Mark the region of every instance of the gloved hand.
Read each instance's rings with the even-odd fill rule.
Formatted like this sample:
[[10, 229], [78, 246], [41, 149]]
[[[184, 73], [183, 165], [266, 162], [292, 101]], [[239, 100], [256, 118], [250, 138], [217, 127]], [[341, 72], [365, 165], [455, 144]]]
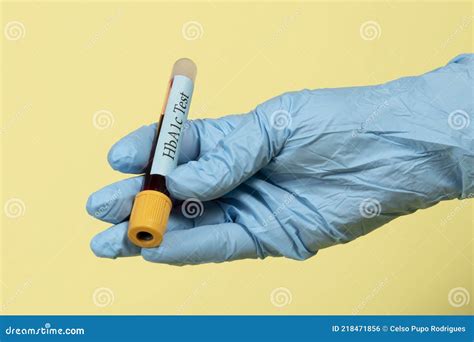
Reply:
[[[97, 256], [111, 258], [141, 254], [148, 261], [179, 265], [273, 256], [283, 256], [300, 260], [313, 256], [319, 249], [353, 240], [398, 217], [435, 204], [442, 200], [472, 197], [474, 190], [474, 125], [469, 122], [473, 117], [473, 55], [461, 55], [444, 67], [421, 76], [404, 78], [376, 86], [298, 91], [282, 95], [266, 102], [247, 114], [226, 116], [222, 118], [189, 121], [184, 136], [180, 164], [167, 178], [167, 186], [173, 198], [183, 200], [182, 206], [173, 209], [162, 245], [158, 248], [140, 249], [127, 240], [127, 221], [135, 194], [140, 191], [143, 177], [139, 176], [112, 184], [91, 195], [87, 204], [87, 211], [97, 219], [116, 224], [92, 239], [91, 248]], [[147, 163], [156, 125], [143, 127], [125, 137], [113, 146], [108, 156], [109, 163], [114, 169], [126, 173], [141, 174]]]

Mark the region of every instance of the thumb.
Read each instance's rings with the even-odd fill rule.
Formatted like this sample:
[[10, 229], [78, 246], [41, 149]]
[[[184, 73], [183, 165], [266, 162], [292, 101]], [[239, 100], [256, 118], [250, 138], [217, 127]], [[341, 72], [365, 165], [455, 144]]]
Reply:
[[186, 163], [179, 166], [167, 176], [167, 187], [173, 197], [178, 199], [197, 198], [203, 201], [215, 199], [229, 192], [253, 175], [270, 162], [277, 149], [272, 146], [271, 135], [268, 129], [266, 118], [254, 111], [247, 114], [237, 116], [238, 123], [232, 131], [218, 142], [215, 147], [204, 154], [197, 160]]

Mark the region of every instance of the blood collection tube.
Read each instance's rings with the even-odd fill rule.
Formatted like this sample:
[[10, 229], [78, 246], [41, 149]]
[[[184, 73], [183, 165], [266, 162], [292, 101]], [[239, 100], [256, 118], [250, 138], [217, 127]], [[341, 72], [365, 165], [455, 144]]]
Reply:
[[166, 187], [165, 176], [177, 166], [184, 126], [186, 122], [192, 96], [197, 69], [193, 61], [184, 57], [176, 61], [173, 67], [167, 93], [153, 143], [142, 189], [135, 197], [128, 228], [128, 239], [137, 246], [147, 248], [159, 246], [165, 232], [167, 223], [172, 207], [172, 202]]

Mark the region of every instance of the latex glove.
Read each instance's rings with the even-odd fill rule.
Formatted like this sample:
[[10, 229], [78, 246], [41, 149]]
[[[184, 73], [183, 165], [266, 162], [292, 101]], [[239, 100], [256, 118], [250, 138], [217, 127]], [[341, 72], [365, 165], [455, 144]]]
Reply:
[[[473, 55], [461, 55], [444, 67], [421, 76], [404, 78], [376, 86], [291, 92], [267, 101], [248, 114], [227, 116], [219, 119], [189, 121], [184, 137], [180, 165], [167, 178], [167, 186], [173, 198], [187, 200], [184, 205], [173, 210], [162, 245], [158, 248], [140, 249], [129, 242], [126, 235], [128, 218], [134, 197], [141, 187], [143, 177], [127, 179], [108, 186], [90, 196], [87, 209], [91, 215], [116, 225], [97, 235], [90, 244], [96, 256], [111, 258], [141, 254], [148, 261], [180, 265], [272, 256], [284, 256], [300, 260], [313, 256], [319, 249], [353, 240], [398, 217], [435, 204], [442, 200], [471, 197], [474, 192], [474, 159], [473, 88]], [[125, 137], [113, 146], [108, 156], [109, 162], [114, 169], [127, 173], [142, 173], [147, 163], [156, 125], [143, 127]], [[192, 204], [203, 205], [197, 213], [192, 211]]]

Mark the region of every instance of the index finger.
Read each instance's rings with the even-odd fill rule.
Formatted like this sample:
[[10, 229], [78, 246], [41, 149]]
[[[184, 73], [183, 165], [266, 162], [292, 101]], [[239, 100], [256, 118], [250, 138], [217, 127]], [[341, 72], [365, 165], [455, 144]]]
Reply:
[[[192, 160], [196, 160], [203, 154], [215, 147], [217, 143], [233, 130], [240, 121], [240, 115], [231, 115], [217, 119], [201, 119], [189, 121], [185, 124], [182, 136], [180, 153], [178, 157], [178, 164], [182, 164]], [[156, 133], [157, 127], [157, 123], [147, 126], [143, 126], [122, 138], [118, 142], [113, 145], [108, 154], [108, 159], [109, 163], [113, 169], [125, 173], [129, 173], [136, 174], [143, 173], [148, 164], [152, 147]]]
[[[157, 128], [157, 123], [147, 126], [143, 126], [122, 138], [118, 142], [113, 145], [108, 154], [108, 161], [113, 169], [125, 173], [139, 174], [144, 172], [148, 164], [153, 143]], [[183, 132], [183, 137], [180, 154], [178, 160], [179, 164], [196, 159], [199, 151], [199, 142], [192, 129], [185, 129]]]

